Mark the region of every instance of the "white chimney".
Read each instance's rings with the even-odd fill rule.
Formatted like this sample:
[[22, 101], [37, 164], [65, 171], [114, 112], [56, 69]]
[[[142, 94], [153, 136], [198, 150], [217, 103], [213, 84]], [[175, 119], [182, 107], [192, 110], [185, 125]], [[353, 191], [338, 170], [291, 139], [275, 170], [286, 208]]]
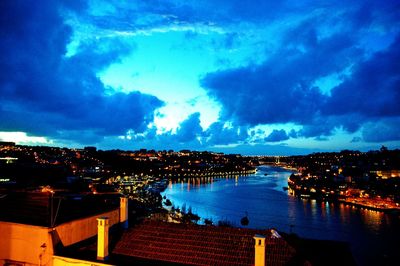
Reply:
[[128, 198], [124, 197], [121, 197], [120, 200], [120, 222], [122, 226], [123, 229], [127, 229], [128, 227]]
[[256, 234], [254, 237], [255, 241], [255, 266], [265, 266], [266, 259], [265, 256], [266, 251], [265, 248], [265, 242], [266, 238], [265, 236]]
[[105, 260], [108, 258], [109, 246], [108, 248], [109, 242], [109, 219], [106, 217], [99, 217], [101, 218], [97, 218], [98, 226], [98, 230], [97, 251], [97, 260]]

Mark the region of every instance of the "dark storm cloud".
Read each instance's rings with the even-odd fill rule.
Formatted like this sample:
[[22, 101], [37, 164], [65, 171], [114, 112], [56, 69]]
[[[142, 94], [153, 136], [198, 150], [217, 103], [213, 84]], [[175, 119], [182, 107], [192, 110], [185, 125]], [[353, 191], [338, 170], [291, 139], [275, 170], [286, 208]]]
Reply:
[[[353, 133], [359, 130], [364, 141], [373, 142], [399, 140], [400, 94], [400, 44], [399, 37], [385, 50], [380, 42], [390, 43], [400, 25], [400, 6], [399, 1], [280, 1], [257, 0], [253, 1], [227, 0], [201, 1], [194, 0], [104, 1], [59, 1], [3, 0], [0, 4], [0, 130], [26, 132], [58, 139], [77, 140], [82, 143], [97, 142], [105, 136], [125, 135], [127, 131], [145, 133], [135, 136], [137, 141], [154, 140], [162, 144], [185, 145], [210, 145], [244, 143], [249, 139], [248, 129], [255, 125], [292, 122], [303, 127], [296, 131], [275, 130], [264, 140], [279, 141], [301, 137], [323, 139], [341, 129]], [[202, 78], [201, 83], [222, 106], [220, 121], [213, 124], [204, 132], [200, 125], [200, 113], [194, 113], [181, 123], [175, 135], [170, 132], [157, 136], [155, 128], [147, 129], [148, 124], [153, 121], [153, 111], [164, 104], [157, 98], [137, 92], [115, 93], [103, 85], [96, 74], [136, 48], [118, 38], [94, 38], [98, 34], [102, 36], [119, 32], [131, 33], [180, 27], [193, 30], [185, 32], [188, 40], [197, 34], [196, 27], [218, 28], [218, 34], [226, 36], [219, 45], [227, 50], [236, 48], [241, 45], [243, 35], [255, 37], [261, 28], [274, 24], [283, 26], [276, 36], [264, 36], [278, 42], [276, 50], [267, 49], [260, 39], [257, 48], [265, 52], [265, 62], [209, 73]], [[346, 68], [349, 72], [342, 82], [327, 95], [314, 85], [316, 80], [329, 75], [343, 73]], [[74, 25], [82, 36], [76, 52], [72, 57], [65, 57], [67, 44], [71, 41]], [[225, 121], [231, 121], [235, 126], [225, 127]], [[246, 26], [246, 34], [236, 31]], [[67, 26], [64, 15], [69, 19]], [[85, 33], [92, 35], [85, 39]], [[377, 36], [384, 40], [375, 40]]]
[[[59, 12], [61, 8], [71, 8], [71, 5], [63, 5], [58, 1], [41, 1], [39, 5], [34, 1], [2, 1], [0, 5], [0, 115], [1, 119], [0, 130], [11, 131], [24, 131], [30, 134], [37, 134], [55, 138], [73, 138], [80, 139], [78, 131], [91, 131], [87, 136], [95, 141], [104, 136], [125, 134], [127, 130], [131, 129], [138, 132], [145, 130], [147, 124], [153, 120], [153, 113], [155, 109], [161, 106], [162, 102], [155, 97], [134, 92], [127, 94], [120, 93], [112, 94], [103, 85], [95, 74], [127, 52], [132, 48], [123, 43], [114, 40], [102, 41], [94, 41], [82, 44], [75, 55], [71, 57], [66, 57], [66, 47], [70, 40], [72, 32], [71, 28], [65, 24]], [[83, 5], [73, 5], [73, 10], [86, 7]]]
[[177, 140], [180, 142], [187, 142], [195, 140], [198, 137], [202, 134], [203, 130], [200, 124], [200, 113], [196, 112], [196, 113], [191, 114], [187, 119], [182, 122], [177, 130], [176, 135]]
[[[105, 14], [101, 14], [102, 20], [91, 16], [91, 20], [98, 28], [107, 29], [112, 25], [113, 29], [124, 30], [144, 30], [157, 27], [163, 27], [170, 26], [174, 27], [182, 25], [214, 25], [223, 27], [227, 24], [234, 24], [249, 21], [257, 23], [279, 17], [279, 11], [285, 8], [290, 8], [291, 4], [287, 5], [285, 1], [256, 0], [247, 2], [236, 0], [196, 1], [198, 0], [168, 0], [162, 1], [158, 0], [134, 1], [127, 3], [123, 1], [116, 0], [100, 1], [95, 2], [98, 6], [104, 5], [112, 5], [115, 11]], [[106, 23], [103, 21], [112, 21], [112, 23]]]
[[[382, 35], [392, 36], [400, 31], [392, 25], [400, 25], [400, 5], [393, 0], [384, 3], [370, 2], [362, 4], [351, 2], [348, 7], [334, 4], [335, 9], [325, 9], [320, 16], [313, 16], [301, 22], [295, 27], [284, 32], [280, 48], [272, 55], [267, 55], [267, 59], [261, 64], [219, 71], [205, 75], [201, 82], [211, 96], [223, 105], [222, 118], [232, 120], [242, 125], [254, 126], [261, 124], [286, 123], [290, 122], [304, 126], [301, 130], [290, 133], [290, 137], [305, 137], [324, 138], [333, 134], [337, 128], [352, 134], [363, 127], [363, 135], [366, 141], [381, 141], [400, 140], [399, 136], [393, 133], [392, 129], [398, 128], [398, 124], [391, 124], [393, 120], [389, 120], [384, 118], [400, 117], [400, 41], [399, 37], [387, 48], [376, 52], [362, 45], [364, 38], [379, 27]], [[334, 74], [342, 73], [346, 68], [350, 73], [343, 77], [343, 82], [331, 91], [330, 95], [324, 93], [314, 85], [318, 79]], [[383, 134], [377, 134], [375, 139], [366, 133], [371, 126], [362, 127], [373, 121], [383, 125]], [[380, 40], [369, 39], [368, 44], [374, 48]]]
[[398, 36], [389, 48], [385, 50], [376, 53], [366, 60], [354, 67], [353, 74], [341, 84], [332, 90], [331, 95], [328, 99], [325, 105], [321, 106], [321, 112], [325, 119], [324, 123], [316, 123], [312, 126], [326, 133], [329, 128], [340, 125], [347, 131], [352, 133], [361, 128], [364, 141], [369, 142], [389, 141], [400, 140], [400, 135], [395, 133], [399, 131], [400, 103], [400, 36]]
[[286, 132], [286, 131], [282, 129], [280, 130], [273, 130], [265, 139], [266, 142], [277, 142], [284, 141], [289, 139], [289, 137]]
[[[345, 20], [348, 27], [356, 29], [376, 21], [386, 26], [393, 25], [393, 22], [398, 22], [400, 16], [398, 12], [399, 6], [398, 1], [378, 1], [372, 0], [360, 1], [356, 0], [340, 1], [324, 1], [290, 0], [281, 1], [261, 0], [246, 1], [238, 0], [211, 0], [207, 1], [189, 0], [167, 0], [163, 1], [157, 0], [137, 1], [127, 4], [122, 1], [114, 0], [109, 0], [105, 3], [115, 6], [123, 22], [130, 21], [137, 18], [138, 25], [148, 26], [160, 23], [166, 24], [205, 23], [211, 22], [220, 26], [224, 26], [224, 24], [238, 24], [244, 22], [259, 24], [289, 18], [293, 16], [310, 14], [315, 11], [324, 12], [320, 17], [326, 19], [333, 18], [331, 27], [340, 22], [339, 20]], [[140, 15], [136, 14], [140, 11]]]
[[129, 138], [117, 139], [111, 140], [111, 143], [118, 146], [123, 142], [131, 147], [140, 148], [144, 147], [158, 149], [171, 149], [175, 150], [190, 149], [200, 149], [205, 147], [202, 143], [204, 132], [200, 124], [200, 113], [195, 112], [189, 115], [185, 120], [181, 122], [175, 133], [172, 130], [160, 133], [157, 133], [157, 128], [153, 126], [149, 128], [142, 134], [135, 134]]
[[[213, 1], [152, 1], [138, 2], [132, 10], [140, 11], [143, 16], [133, 16], [127, 12], [122, 15], [123, 19], [114, 25], [120, 25], [120, 29], [131, 29], [132, 25], [125, 22], [134, 19], [137, 26], [143, 29], [165, 25], [177, 26], [199, 23], [205, 25], [214, 25], [225, 31], [225, 38], [221, 45], [228, 49], [235, 48], [240, 36], [235, 26], [244, 23], [251, 26], [248, 30], [273, 23], [280, 23], [292, 26], [283, 26], [277, 39], [281, 38], [278, 49], [273, 54], [269, 51], [264, 62], [210, 73], [204, 76], [201, 81], [203, 87], [207, 89], [209, 94], [222, 104], [221, 121], [215, 123], [202, 133], [196, 116], [192, 116], [182, 124], [177, 136], [182, 139], [188, 140], [202, 135], [204, 142], [210, 144], [226, 144], [242, 142], [248, 138], [247, 128], [261, 124], [285, 123], [290, 122], [302, 126], [301, 130], [281, 131], [274, 131], [265, 139], [269, 141], [300, 137], [322, 139], [334, 134], [338, 128], [353, 134], [362, 128], [362, 136], [367, 141], [399, 140], [398, 135], [392, 133], [398, 126], [394, 122], [399, 115], [399, 61], [399, 43], [398, 39], [386, 50], [375, 53], [377, 49], [382, 49], [382, 42], [390, 42], [390, 38], [398, 32], [400, 19], [400, 5], [398, 1], [264, 1], [260, 0], [254, 1], [219, 0]], [[344, 82], [332, 90], [330, 94], [323, 93], [314, 83], [319, 79], [330, 75], [339, 75]], [[230, 128], [223, 127], [225, 121], [233, 121], [237, 126]], [[382, 132], [374, 136], [371, 132], [378, 130], [375, 125], [382, 125]], [[343, 77], [346, 68], [350, 72], [347, 77]], [[185, 129], [194, 129], [193, 135]]]
[[400, 140], [400, 132], [399, 128], [400, 122], [400, 117], [392, 118], [384, 119], [374, 122], [370, 122], [366, 123], [362, 130], [362, 137], [365, 142], [377, 142], [379, 143], [383, 141], [393, 141]]
[[205, 149], [213, 147], [216, 145], [226, 145], [234, 143], [246, 143], [246, 139], [249, 137], [248, 132], [246, 127], [231, 126], [229, 127], [224, 126], [225, 123], [220, 122], [216, 122], [211, 125], [204, 131], [200, 123], [200, 113], [196, 112], [188, 116], [179, 126], [175, 132], [169, 131], [158, 134], [156, 134], [157, 127], [148, 128], [143, 134], [133, 136], [131, 145], [138, 145], [134, 143], [142, 143], [139, 145], [144, 145], [147, 147], [164, 147], [164, 148], [177, 150], [184, 149]]
[[250, 2], [246, 2], [239, 0], [216, 0], [214, 1], [209, 1], [208, 6], [210, 10], [216, 10], [213, 12], [219, 12], [220, 14], [228, 19], [231, 18], [238, 20], [253, 20], [257, 21], [261, 20], [263, 21], [271, 17], [276, 17], [283, 8], [287, 7], [286, 4], [287, 1], [276, 1], [258, 0], [254, 0]]
[[204, 133], [205, 138], [208, 145], [224, 145], [241, 142], [245, 141], [249, 136], [246, 127], [240, 127], [236, 126], [230, 127], [225, 127], [223, 122], [216, 122], [210, 125], [210, 126]]
[[358, 114], [348, 113], [344, 115], [331, 115], [329, 116], [315, 115], [309, 122], [302, 124], [303, 128], [297, 131], [292, 130], [289, 135], [293, 138], [300, 137], [311, 138], [320, 137], [324, 136], [324, 137], [332, 135], [335, 133], [335, 129], [342, 129], [347, 132], [353, 133], [360, 129], [365, 119]]
[[139, 142], [147, 147], [162, 147], [175, 150], [186, 149], [206, 149], [214, 147], [217, 145], [228, 145], [234, 143], [247, 143], [248, 136], [248, 128], [244, 127], [234, 126], [226, 127], [224, 122], [216, 122], [211, 125], [205, 130], [201, 127], [200, 120], [200, 113], [197, 112], [190, 115], [182, 122], [180, 124], [175, 133], [171, 131], [164, 132], [160, 134], [156, 134], [156, 127], [151, 127], [143, 134], [134, 136], [131, 145], [137, 145]]
[[327, 103], [324, 107], [324, 113], [331, 114], [339, 114], [356, 113], [368, 117], [400, 116], [400, 36], [398, 36], [393, 44], [387, 50], [375, 53], [370, 59], [356, 66], [350, 78], [332, 91], [332, 96], [328, 99]]
[[350, 46], [349, 38], [340, 34], [321, 40], [309, 47], [310, 37], [308, 33], [303, 39], [304, 46], [309, 50], [305, 52], [289, 48], [282, 50], [259, 66], [251, 66], [208, 74], [202, 81], [203, 86], [209, 90], [209, 94], [224, 105], [223, 117], [227, 119], [235, 119], [243, 124], [247, 123], [251, 125], [287, 122], [303, 123], [308, 121], [319, 112], [320, 105], [326, 101], [327, 97], [321, 93], [319, 89], [311, 84], [318, 78], [339, 70], [346, 66], [347, 62], [340, 58], [354, 56], [359, 52]]

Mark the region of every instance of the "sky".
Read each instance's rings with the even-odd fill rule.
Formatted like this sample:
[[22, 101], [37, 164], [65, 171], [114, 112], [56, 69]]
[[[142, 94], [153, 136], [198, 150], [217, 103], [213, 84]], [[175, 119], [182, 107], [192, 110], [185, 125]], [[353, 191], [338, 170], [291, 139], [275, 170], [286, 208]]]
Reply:
[[364, 151], [378, 149], [383, 145], [391, 149], [400, 148], [400, 2], [387, 0], [308, 1], [304, 0], [271, 1], [261, 0], [148, 0], [144, 1], [104, 0], [74, 1], [70, 0], [1, 0], [0, 5], [0, 141], [14, 141], [19, 144], [70, 147], [96, 146], [101, 149], [135, 150], [142, 148], [161, 150], [203, 150], [254, 155], [289, 155], [348, 149]]

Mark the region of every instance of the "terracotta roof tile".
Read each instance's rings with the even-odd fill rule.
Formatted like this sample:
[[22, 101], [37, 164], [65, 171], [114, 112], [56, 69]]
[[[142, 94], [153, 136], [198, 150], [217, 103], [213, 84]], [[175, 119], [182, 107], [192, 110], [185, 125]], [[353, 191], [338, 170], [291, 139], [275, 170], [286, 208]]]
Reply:
[[113, 251], [114, 254], [122, 255], [140, 258], [192, 265], [254, 265], [254, 235], [258, 234], [266, 236], [266, 247], [267, 265], [284, 265], [292, 258], [295, 252], [283, 239], [279, 239], [271, 238], [271, 234], [269, 230], [254, 230], [250, 229], [192, 225], [152, 222], [147, 222], [125, 232]]

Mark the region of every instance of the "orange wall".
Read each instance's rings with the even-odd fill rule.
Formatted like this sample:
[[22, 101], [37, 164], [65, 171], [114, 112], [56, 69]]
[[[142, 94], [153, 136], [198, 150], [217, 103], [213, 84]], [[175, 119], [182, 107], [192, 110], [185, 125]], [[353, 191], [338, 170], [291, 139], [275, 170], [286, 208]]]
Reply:
[[[50, 265], [53, 252], [51, 237], [49, 233], [51, 229], [44, 227], [27, 225], [4, 222], [0, 222], [0, 259], [3, 264], [5, 259], [14, 261], [23, 262], [29, 265]], [[45, 243], [46, 247], [44, 250], [40, 247]]]
[[68, 246], [97, 235], [97, 218], [102, 217], [109, 217], [109, 223], [110, 227], [115, 224], [119, 223], [119, 209], [117, 209], [112, 211], [98, 215], [69, 222], [60, 225], [55, 228], [59, 236], [61, 241], [64, 246]]
[[[119, 223], [119, 208], [112, 211], [62, 224], [53, 229], [51, 228], [14, 223], [4, 222], [0, 222], [0, 265], [4, 264], [5, 260], [10, 260], [18, 262], [23, 262], [29, 265], [52, 265], [53, 261], [53, 244], [50, 232], [55, 229], [61, 241], [65, 247], [97, 235], [97, 217], [108, 217], [110, 226]], [[43, 244], [47, 245], [45, 249], [40, 248]]]

